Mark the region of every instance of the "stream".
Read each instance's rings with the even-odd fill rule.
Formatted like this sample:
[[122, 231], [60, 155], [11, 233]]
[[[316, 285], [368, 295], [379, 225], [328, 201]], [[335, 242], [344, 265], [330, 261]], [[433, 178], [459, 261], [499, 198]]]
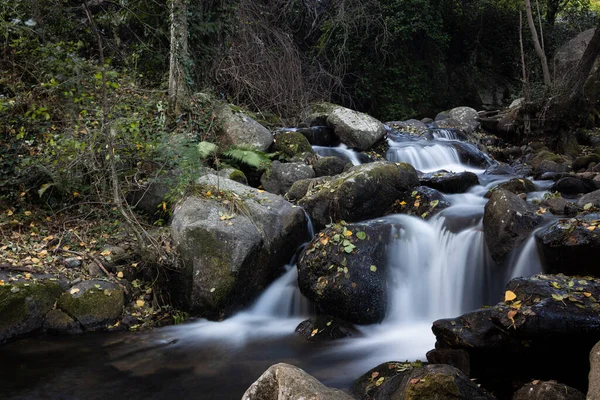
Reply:
[[[140, 333], [95, 333], [74, 337], [40, 337], [23, 339], [0, 347], [0, 397], [10, 399], [239, 399], [247, 388], [272, 364], [284, 362], [298, 366], [329, 386], [348, 389], [353, 381], [368, 370], [385, 361], [425, 360], [425, 353], [434, 347], [435, 338], [430, 329], [435, 319], [455, 317], [486, 304], [494, 304], [500, 299], [505, 285], [511, 278], [539, 273], [542, 268], [533, 236], [515, 251], [504, 266], [498, 267], [491, 261], [484, 242], [482, 220], [486, 200], [483, 196], [491, 188], [512, 177], [485, 175], [483, 170], [462, 163], [455, 147], [457, 135], [447, 130], [437, 130], [429, 140], [400, 134], [389, 136], [388, 160], [408, 162], [423, 173], [444, 169], [455, 172], [470, 171], [478, 174], [481, 184], [462, 194], [445, 195], [451, 206], [427, 221], [417, 217], [398, 214], [376, 219], [372, 223], [388, 225], [392, 235], [387, 245], [389, 278], [393, 285], [388, 314], [383, 323], [358, 327], [363, 336], [325, 343], [310, 343], [293, 332], [296, 326], [311, 315], [312, 307], [297, 289], [295, 259], [291, 260], [284, 273], [248, 309], [221, 322], [200, 320]], [[341, 155], [354, 164], [360, 164], [365, 157], [342, 145], [334, 148], [314, 147], [320, 155]], [[529, 196], [541, 196], [540, 191]]]

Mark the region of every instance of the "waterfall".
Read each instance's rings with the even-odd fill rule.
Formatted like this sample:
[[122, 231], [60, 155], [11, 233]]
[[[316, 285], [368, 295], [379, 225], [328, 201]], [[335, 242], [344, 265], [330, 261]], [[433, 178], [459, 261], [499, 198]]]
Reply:
[[433, 139], [444, 140], [458, 140], [458, 136], [456, 130], [450, 129], [436, 129], [432, 130]]
[[362, 164], [360, 158], [359, 153], [349, 148], [343, 144], [341, 144], [335, 147], [317, 146], [312, 146], [315, 153], [323, 157], [328, 156], [336, 156], [341, 158], [350, 162], [354, 165], [358, 165]]
[[418, 170], [425, 172], [431, 172], [443, 169], [451, 171], [465, 171], [465, 166], [461, 164], [459, 155], [456, 149], [451, 146], [445, 144], [429, 142], [396, 142], [389, 140], [390, 147], [386, 156], [389, 161], [398, 162], [405, 162], [410, 164]]

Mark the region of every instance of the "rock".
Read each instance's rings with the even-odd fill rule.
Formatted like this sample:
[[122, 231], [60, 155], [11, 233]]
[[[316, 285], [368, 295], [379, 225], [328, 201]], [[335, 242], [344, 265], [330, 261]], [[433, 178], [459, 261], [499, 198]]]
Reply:
[[348, 171], [325, 183], [314, 187], [298, 202], [308, 213], [317, 229], [321, 229], [332, 221], [344, 220], [349, 222], [366, 220], [384, 215], [401, 195], [411, 192], [419, 183], [417, 174], [413, 167], [406, 163], [374, 162], [353, 167]]
[[151, 216], [155, 216], [156, 214], [160, 213], [159, 208], [165, 199], [174, 191], [177, 186], [178, 178], [175, 174], [169, 172], [158, 176], [146, 183], [141, 185], [138, 189], [127, 194], [127, 200], [129, 204], [137, 210], [141, 211]]
[[479, 184], [479, 181], [476, 174], [469, 172], [455, 173], [442, 170], [425, 174], [420, 179], [421, 186], [422, 185], [430, 187], [445, 193], [465, 193], [472, 187]]
[[584, 194], [592, 192], [599, 189], [600, 187], [599, 183], [595, 182], [591, 179], [587, 179], [574, 176], [567, 176], [559, 179], [555, 184], [551, 186], [550, 191], [555, 191], [559, 192], [564, 195], [569, 196], [575, 196], [579, 194]]
[[357, 399], [363, 399], [365, 400], [372, 399], [378, 390], [382, 383], [389, 379], [398, 375], [404, 376], [414, 369], [422, 367], [422, 362], [417, 362], [413, 363], [392, 361], [383, 363], [373, 368], [354, 381], [352, 385], [351, 392]]
[[240, 170], [233, 168], [225, 168], [218, 171], [217, 171], [216, 175], [222, 177], [232, 180], [245, 185], [248, 185], [248, 181], [244, 173]]
[[[594, 33], [595, 28], [591, 28], [579, 34], [561, 46], [556, 51], [553, 64], [555, 68], [554, 71], [556, 81], [567, 80], [572, 73], [583, 56], [584, 52]], [[598, 63], [596, 61], [593, 71], [597, 68]]]
[[248, 389], [243, 395], [242, 400], [289, 400], [293, 399], [346, 400], [352, 400], [352, 398], [340, 390], [328, 388], [301, 369], [284, 363], [280, 363], [272, 366], [259, 377]]
[[479, 116], [476, 110], [472, 108], [462, 106], [464, 107], [458, 107], [451, 109], [449, 113], [449, 117], [457, 121], [463, 125], [468, 126], [468, 129], [465, 133], [469, 135], [476, 131], [479, 126]]
[[312, 147], [307, 138], [299, 132], [288, 131], [280, 133], [275, 137], [272, 150], [278, 152], [287, 157], [292, 157], [297, 154], [306, 152], [313, 153]]
[[[598, 225], [599, 214], [592, 214], [582, 218], [573, 218], [569, 220], [561, 220], [536, 233], [536, 240], [546, 267], [547, 271], [553, 273], [564, 273], [570, 275], [589, 275], [600, 276], [600, 266], [597, 261], [598, 253], [600, 249], [600, 227], [590, 230], [594, 223]], [[565, 262], [565, 260], [572, 260], [572, 262]]]
[[182, 265], [181, 270], [173, 276], [172, 283], [176, 301], [185, 309], [208, 318], [217, 318], [245, 306], [279, 274], [283, 266], [288, 263], [300, 244], [306, 240], [308, 229], [303, 210], [292, 205], [279, 196], [257, 190], [230, 180], [208, 175], [199, 180], [198, 184], [213, 193], [222, 192], [221, 201], [213, 196], [189, 197], [175, 208], [171, 227], [172, 237], [181, 257]]
[[450, 206], [450, 204], [442, 193], [435, 189], [424, 186], [421, 186], [416, 188], [410, 193], [403, 194], [393, 205], [391, 213], [405, 214], [418, 216], [424, 219], [428, 219]]
[[541, 150], [532, 157], [529, 161], [529, 163], [533, 169], [534, 174], [537, 176], [541, 175], [546, 172], [566, 172], [567, 168], [568, 160], [563, 157], [545, 150]]
[[63, 290], [56, 278], [48, 276], [32, 276], [36, 279], [26, 279], [22, 278], [15, 281], [9, 281], [9, 275], [0, 273], [0, 280], [4, 282], [0, 287], [0, 343], [16, 338], [35, 331], [41, 328], [46, 314], [51, 309]]
[[442, 111], [437, 114], [434, 119], [435, 122], [450, 118], [449, 111], [450, 110], [445, 110], [447, 111]]
[[318, 185], [321, 185], [327, 182], [331, 181], [332, 177], [326, 176], [324, 177], [315, 178], [309, 179], [305, 179], [295, 182], [292, 186], [288, 191], [286, 195], [287, 199], [291, 201], [295, 201], [299, 200], [305, 196], [312, 188]]
[[583, 156], [578, 158], [573, 162], [572, 167], [573, 171], [587, 170], [591, 163], [596, 163], [596, 164], [600, 163], [600, 155], [594, 153], [589, 155]]
[[386, 315], [388, 297], [385, 270], [385, 250], [386, 238], [389, 233], [389, 227], [385, 225], [351, 224], [335, 224], [315, 237], [305, 249], [298, 262], [298, 285], [303, 295], [314, 302], [319, 312], [331, 315], [356, 324], [367, 324], [380, 322]]
[[471, 400], [491, 400], [496, 399], [480, 387], [459, 370], [451, 366], [438, 364], [439, 365], [428, 365], [421, 368], [414, 369], [405, 374], [395, 376], [385, 381], [377, 391], [374, 397], [375, 400], [395, 399], [420, 399], [443, 400], [468, 399]]
[[68, 315], [62, 311], [58, 309], [53, 309], [46, 314], [45, 319], [43, 325], [44, 330], [51, 334], [74, 334], [82, 332], [82, 329], [80, 324]]
[[335, 134], [339, 137], [342, 142], [350, 147], [356, 148], [362, 151], [367, 150], [372, 147], [375, 143], [382, 139], [385, 133], [385, 127], [381, 122], [368, 115], [342, 107], [338, 107], [331, 112], [327, 119], [327, 124], [334, 128]]
[[392, 121], [386, 122], [386, 125], [395, 130], [412, 134], [416, 136], [425, 136], [430, 133], [429, 129], [427, 125], [421, 121], [414, 119], [403, 121]]
[[580, 207], [582, 208], [591, 203], [593, 207], [600, 208], [600, 190], [597, 190], [590, 193], [586, 194], [579, 199], [576, 204]]
[[517, 194], [529, 193], [538, 190], [534, 183], [529, 180], [525, 178], [514, 178], [509, 181], [500, 184], [486, 193], [487, 194], [483, 197], [490, 198], [493, 191], [500, 189], [508, 191], [512, 193]]
[[555, 381], [534, 381], [525, 385], [514, 393], [512, 400], [585, 400], [585, 395], [576, 389], [566, 385], [558, 383]]
[[263, 126], [242, 112], [234, 109], [229, 104], [225, 104], [215, 107], [215, 113], [218, 121], [219, 133], [217, 137], [220, 147], [224, 149], [231, 146], [250, 146], [260, 151], [267, 151], [273, 142], [273, 136], [268, 129]]
[[507, 164], [503, 163], [495, 163], [487, 168], [484, 173], [484, 175], [515, 175], [516, 173], [515, 169], [511, 166]]
[[525, 98], [518, 98], [514, 100], [513, 100], [509, 106], [509, 108], [517, 108], [521, 107], [521, 106], [525, 100]]
[[309, 128], [301, 128], [297, 130], [301, 134], [306, 137], [310, 144], [320, 146], [332, 146], [339, 142], [339, 138], [335, 134], [333, 129], [327, 126], [313, 126]]
[[480, 151], [477, 147], [470, 143], [462, 142], [453, 142], [452, 146], [457, 152], [462, 163], [470, 165], [474, 167], [485, 169], [489, 167], [492, 161], [484, 152]]
[[458, 131], [462, 135], [469, 137], [473, 132], [473, 131], [468, 123], [461, 122], [453, 118], [445, 118], [447, 119], [437, 120], [433, 123], [431, 125], [433, 129], [446, 129]]
[[81, 267], [82, 264], [81, 257], [71, 257], [63, 260], [63, 265], [67, 268], [72, 269]]
[[110, 282], [100, 280], [82, 281], [71, 287], [68, 291], [63, 293], [59, 299], [57, 305], [62, 311], [75, 320], [80, 323], [84, 330], [101, 330], [106, 329], [108, 325], [112, 324], [121, 316], [124, 305], [124, 294], [121, 288], [117, 285]]
[[312, 167], [303, 163], [281, 163], [278, 161], [274, 161], [261, 178], [261, 183], [264, 189], [275, 194], [284, 195], [291, 187], [294, 183], [300, 180], [313, 178], [315, 177], [315, 173]]
[[360, 332], [352, 325], [336, 317], [325, 315], [319, 315], [319, 316], [303, 321], [296, 327], [295, 332], [309, 341], [327, 341], [355, 336], [360, 336]]
[[345, 167], [348, 163], [344, 160], [340, 158], [333, 156], [318, 158], [313, 164], [314, 171], [316, 177], [329, 176], [334, 176], [342, 173]]
[[552, 197], [544, 200], [539, 205], [546, 208], [554, 215], [573, 217], [579, 212], [578, 208], [572, 203], [568, 201], [561, 197]]
[[516, 195], [506, 190], [499, 189], [494, 191], [485, 207], [483, 222], [485, 240], [492, 259], [498, 263], [502, 263], [508, 255], [515, 247], [519, 246], [542, 221], [542, 217], [535, 214], [536, 208], [526, 202]]
[[600, 399], [600, 342], [598, 342], [593, 348], [590, 353], [589, 359], [590, 365], [589, 380], [589, 386], [587, 394], [587, 399], [589, 400]]
[[107, 269], [112, 269], [118, 265], [122, 265], [129, 259], [133, 257], [127, 250], [120, 246], [110, 245], [105, 245], [101, 251], [102, 258], [103, 264]]
[[428, 361], [432, 364], [443, 364], [452, 366], [458, 369], [466, 375], [470, 376], [471, 367], [470, 366], [470, 357], [468, 352], [463, 349], [434, 349], [427, 352], [426, 356]]

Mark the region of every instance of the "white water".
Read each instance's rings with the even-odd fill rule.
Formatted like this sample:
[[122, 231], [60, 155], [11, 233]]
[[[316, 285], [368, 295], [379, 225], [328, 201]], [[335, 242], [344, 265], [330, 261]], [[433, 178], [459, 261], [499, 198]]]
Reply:
[[328, 156], [336, 156], [345, 159], [349, 161], [354, 165], [360, 165], [361, 163], [357, 152], [353, 150], [348, 148], [345, 144], [341, 144], [335, 147], [317, 146], [312, 146], [315, 153], [323, 157]]

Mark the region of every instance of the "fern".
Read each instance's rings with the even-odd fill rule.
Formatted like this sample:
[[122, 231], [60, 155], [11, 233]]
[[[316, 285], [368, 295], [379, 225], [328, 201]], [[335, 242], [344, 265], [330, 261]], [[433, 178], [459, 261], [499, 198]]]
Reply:
[[203, 142], [198, 143], [196, 146], [197, 151], [201, 159], [205, 159], [216, 154], [218, 149], [218, 146], [212, 143], [203, 141]]
[[252, 148], [246, 147], [233, 147], [222, 153], [222, 156], [230, 160], [231, 163], [248, 166], [259, 170], [266, 169], [271, 163], [270, 155]]

